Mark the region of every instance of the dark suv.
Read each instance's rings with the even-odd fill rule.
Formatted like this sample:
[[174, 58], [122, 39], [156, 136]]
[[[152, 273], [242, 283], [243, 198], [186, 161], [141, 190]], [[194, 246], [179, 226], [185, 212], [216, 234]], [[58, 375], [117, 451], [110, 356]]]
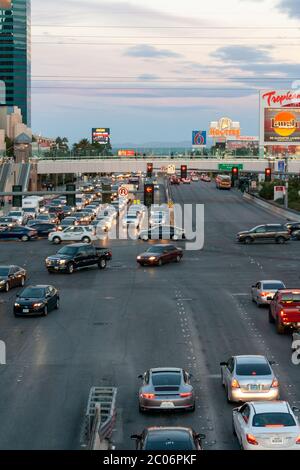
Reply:
[[288, 229], [284, 225], [278, 224], [268, 224], [264, 225], [257, 226], [248, 231], [238, 232], [237, 237], [238, 242], [242, 242], [248, 244], [252, 243], [255, 241], [264, 241], [262, 242], [272, 241], [280, 244], [284, 243], [290, 239], [290, 233]]

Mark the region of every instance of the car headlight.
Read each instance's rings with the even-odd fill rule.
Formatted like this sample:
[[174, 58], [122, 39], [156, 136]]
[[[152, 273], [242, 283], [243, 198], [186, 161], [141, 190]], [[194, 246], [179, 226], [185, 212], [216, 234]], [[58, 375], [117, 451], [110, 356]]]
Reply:
[[152, 256], [148, 259], [151, 261], [155, 261], [157, 258], [154, 256]]
[[138, 255], [137, 260], [140, 260], [141, 258], [141, 256], [139, 256]]
[[41, 307], [45, 304], [41, 302], [40, 303], [36, 303], [32, 305], [34, 306], [32, 307], [37, 308]]
[[20, 304], [19, 303], [15, 303], [15, 307], [20, 307]]
[[4, 280], [0, 281], [0, 285], [4, 285], [6, 282], [7, 281]]
[[59, 263], [60, 264], [62, 265], [66, 264], [66, 260], [60, 260]]

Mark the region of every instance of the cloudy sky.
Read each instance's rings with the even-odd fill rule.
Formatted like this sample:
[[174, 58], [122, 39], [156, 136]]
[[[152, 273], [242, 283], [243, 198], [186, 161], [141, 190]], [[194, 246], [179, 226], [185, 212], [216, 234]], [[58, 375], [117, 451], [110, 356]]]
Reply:
[[177, 142], [190, 141], [192, 129], [207, 129], [211, 120], [216, 120], [225, 115], [240, 121], [243, 135], [258, 135], [258, 89], [263, 88], [291, 89], [293, 81], [300, 79], [300, 0], [211, 0], [204, 2], [191, 0], [32, 0], [33, 130], [48, 136], [66, 135], [72, 142], [82, 137], [90, 137], [92, 127], [111, 127], [113, 143]]

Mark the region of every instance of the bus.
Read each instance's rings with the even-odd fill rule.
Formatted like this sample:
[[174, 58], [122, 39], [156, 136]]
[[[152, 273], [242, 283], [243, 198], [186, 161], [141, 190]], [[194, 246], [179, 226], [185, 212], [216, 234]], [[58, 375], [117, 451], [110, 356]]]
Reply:
[[225, 175], [219, 174], [221, 175], [217, 175], [215, 182], [216, 182], [216, 188], [219, 189], [225, 189], [230, 190], [231, 188], [231, 178], [229, 175]]

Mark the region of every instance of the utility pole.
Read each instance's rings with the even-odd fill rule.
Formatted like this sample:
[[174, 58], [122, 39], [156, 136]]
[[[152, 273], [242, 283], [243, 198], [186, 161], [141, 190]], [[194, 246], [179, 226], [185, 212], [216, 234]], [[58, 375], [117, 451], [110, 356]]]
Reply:
[[289, 182], [288, 165], [288, 159], [289, 157], [288, 152], [285, 157], [285, 193], [284, 204], [286, 209], [288, 209], [288, 194]]

